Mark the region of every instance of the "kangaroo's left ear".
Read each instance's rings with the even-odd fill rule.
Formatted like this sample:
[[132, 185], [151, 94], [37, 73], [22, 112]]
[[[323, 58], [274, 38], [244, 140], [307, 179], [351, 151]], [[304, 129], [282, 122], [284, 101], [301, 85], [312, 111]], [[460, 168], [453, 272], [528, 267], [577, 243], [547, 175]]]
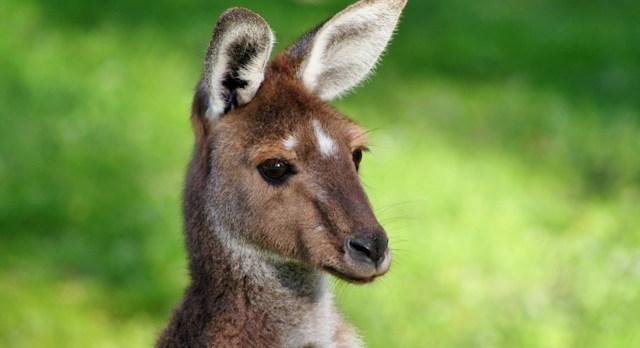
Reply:
[[364, 80], [375, 66], [391, 38], [407, 0], [361, 0], [342, 11], [315, 29], [305, 35], [285, 52], [300, 62], [298, 75], [308, 89], [314, 92], [324, 100], [331, 100], [347, 92]]
[[206, 110], [204, 116], [210, 119], [215, 119], [225, 114], [235, 107], [246, 104], [252, 100], [263, 81], [265, 68], [269, 59], [274, 40], [274, 36], [269, 26], [263, 18], [249, 10], [242, 8], [233, 8], [224, 12], [219, 19], [206, 55], [204, 73], [202, 82], [206, 96], [202, 109]]

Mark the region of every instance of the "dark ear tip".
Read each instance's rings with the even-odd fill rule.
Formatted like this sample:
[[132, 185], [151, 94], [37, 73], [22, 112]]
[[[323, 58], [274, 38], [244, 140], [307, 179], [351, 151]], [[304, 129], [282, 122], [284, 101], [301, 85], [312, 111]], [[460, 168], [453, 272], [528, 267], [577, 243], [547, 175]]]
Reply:
[[273, 41], [273, 34], [270, 27], [266, 21], [266, 20], [256, 13], [248, 9], [240, 7], [234, 7], [228, 9], [220, 15], [214, 31], [219, 33], [239, 28], [250, 28], [255, 33], [260, 33], [263, 37], [264, 40]]
[[247, 22], [252, 23], [258, 25], [267, 25], [267, 22], [261, 16], [254, 12], [246, 8], [240, 7], [233, 7], [226, 10], [220, 15], [218, 23], [237, 22]]
[[242, 7], [231, 7], [224, 11], [220, 16], [221, 18], [229, 16], [239, 16], [237, 15], [246, 16], [258, 16], [254, 12], [246, 8]]

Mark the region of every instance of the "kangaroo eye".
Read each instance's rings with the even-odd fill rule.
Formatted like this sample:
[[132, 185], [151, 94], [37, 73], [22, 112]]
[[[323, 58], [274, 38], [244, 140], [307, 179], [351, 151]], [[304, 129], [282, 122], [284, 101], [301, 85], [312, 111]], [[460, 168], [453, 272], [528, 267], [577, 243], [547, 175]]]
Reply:
[[361, 149], [356, 149], [352, 154], [353, 161], [356, 167], [356, 170], [359, 170], [360, 164], [362, 160], [363, 156], [363, 153]]
[[268, 182], [272, 184], [277, 184], [282, 183], [289, 175], [294, 174], [293, 167], [286, 162], [281, 160], [274, 159], [270, 159], [263, 162], [258, 166], [258, 170], [264, 179]]

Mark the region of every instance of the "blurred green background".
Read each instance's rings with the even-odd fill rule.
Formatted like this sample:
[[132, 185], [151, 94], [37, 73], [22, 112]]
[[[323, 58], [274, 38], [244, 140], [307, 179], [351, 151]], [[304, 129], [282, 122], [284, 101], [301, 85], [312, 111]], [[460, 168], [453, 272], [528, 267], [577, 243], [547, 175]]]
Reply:
[[[640, 3], [634, 0], [524, 0], [514, 1], [412, 0], [399, 31], [375, 77], [354, 94], [335, 104], [343, 111], [372, 130], [373, 151], [363, 162], [363, 180], [391, 239], [396, 259], [391, 274], [367, 288], [335, 283], [339, 306], [372, 347], [640, 347], [640, 21]], [[179, 212], [181, 189], [192, 142], [189, 118], [190, 101], [215, 19], [222, 10], [235, 4], [250, 7], [263, 15], [277, 32], [278, 50], [349, 2], [344, 0], [192, 1], [164, 0], [57, 1], [3, 0], [0, 4], [0, 347], [150, 347], [188, 283]]]

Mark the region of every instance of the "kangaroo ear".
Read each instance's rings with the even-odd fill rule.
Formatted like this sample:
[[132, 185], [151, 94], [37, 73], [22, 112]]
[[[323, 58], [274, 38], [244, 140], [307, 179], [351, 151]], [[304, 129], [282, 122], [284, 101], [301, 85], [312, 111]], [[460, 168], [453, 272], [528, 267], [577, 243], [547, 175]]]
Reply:
[[207, 118], [215, 119], [225, 114], [235, 107], [246, 104], [252, 100], [263, 81], [265, 68], [270, 56], [274, 40], [274, 36], [269, 26], [263, 18], [249, 10], [241, 8], [233, 8], [224, 12], [220, 17], [214, 31], [206, 56], [203, 79], [199, 87], [198, 95], [203, 99], [199, 101], [201, 109]]
[[299, 77], [308, 89], [314, 92], [324, 100], [331, 100], [345, 93], [363, 81], [375, 66], [391, 38], [407, 0], [361, 0], [347, 8], [301, 38], [298, 42], [288, 49], [287, 53], [300, 61]]

